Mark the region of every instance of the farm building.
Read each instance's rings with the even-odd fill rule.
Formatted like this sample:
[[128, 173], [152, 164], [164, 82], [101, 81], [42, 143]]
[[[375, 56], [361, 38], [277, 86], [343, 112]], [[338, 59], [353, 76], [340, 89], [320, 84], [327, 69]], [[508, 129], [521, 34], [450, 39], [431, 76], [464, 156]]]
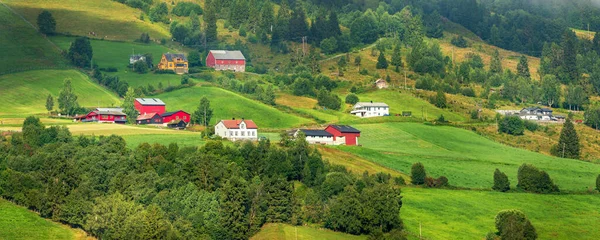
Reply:
[[346, 125], [330, 125], [324, 130], [327, 132], [333, 135], [333, 145], [340, 145], [344, 144], [349, 146], [353, 146], [358, 145], [358, 139], [360, 136], [360, 131], [350, 126]]
[[168, 128], [177, 129], [185, 129], [187, 127], [187, 123], [183, 120], [174, 120], [166, 124]]
[[379, 78], [381, 79], [376, 80], [375, 82], [375, 86], [379, 89], [388, 88], [388, 84], [386, 80]]
[[138, 61], [145, 61], [145, 56], [140, 54], [136, 54], [134, 55], [130, 55], [129, 62], [131, 64], [133, 64]]
[[142, 114], [137, 117], [136, 122], [136, 123], [141, 125], [150, 124], [161, 124], [163, 123], [162, 118], [158, 113], [145, 113], [147, 114]]
[[294, 137], [297, 137], [300, 132], [304, 133], [306, 137], [306, 141], [311, 144], [315, 144], [332, 145], [334, 144], [333, 138], [333, 134], [330, 133], [324, 130], [313, 130], [303, 129], [299, 129], [294, 133]]
[[118, 123], [123, 124], [127, 122], [126, 116], [127, 115], [123, 113], [121, 108], [98, 108], [85, 115], [74, 116], [74, 119], [78, 121], [85, 122], [113, 123]]
[[158, 69], [161, 70], [171, 70], [178, 74], [181, 74], [188, 73], [188, 61], [185, 55], [184, 54], [166, 53], [164, 54], [163, 54], [160, 61], [158, 65]]
[[215, 134], [220, 137], [228, 139], [232, 141], [245, 140], [249, 140], [253, 141], [257, 140], [258, 135], [257, 132], [258, 126], [251, 120], [240, 119], [242, 120], [231, 119], [233, 120], [221, 120], [215, 127]]
[[172, 121], [182, 120], [186, 123], [189, 123], [190, 121], [190, 114], [182, 110], [178, 110], [178, 111], [171, 112], [167, 112], [160, 114], [163, 123], [168, 123]]
[[388, 116], [389, 114], [389, 107], [387, 104], [380, 102], [374, 102], [370, 101], [372, 102], [359, 102], [354, 105], [351, 114], [362, 118], [373, 117], [384, 116]]
[[143, 115], [149, 113], [156, 113], [161, 114], [165, 113], [165, 104], [162, 100], [155, 98], [136, 98], [134, 104], [135, 107], [138, 112]]
[[246, 60], [243, 54], [239, 51], [214, 50], [211, 50], [207, 56], [206, 61], [206, 66], [213, 68], [217, 70], [231, 70], [235, 72], [245, 72], [245, 68]]

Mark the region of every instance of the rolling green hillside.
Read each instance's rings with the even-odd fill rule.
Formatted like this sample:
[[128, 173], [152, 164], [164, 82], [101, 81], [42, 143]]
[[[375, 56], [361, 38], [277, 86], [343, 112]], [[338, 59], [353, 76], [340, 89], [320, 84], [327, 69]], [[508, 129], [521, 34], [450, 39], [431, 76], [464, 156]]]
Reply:
[[384, 166], [409, 174], [412, 163], [419, 162], [423, 163], [429, 175], [436, 177], [442, 175], [447, 176], [451, 185], [463, 187], [489, 189], [493, 184], [493, 173], [496, 167], [507, 174], [513, 187], [518, 183], [516, 178], [518, 167], [524, 163], [530, 163], [547, 172], [559, 187], [564, 190], [586, 191], [594, 185], [595, 178], [600, 171], [600, 165], [577, 160], [555, 158], [521, 149], [513, 148], [494, 142], [469, 131], [453, 127], [431, 126], [415, 123], [386, 123], [382, 124], [363, 124], [353, 126], [362, 131], [359, 141], [363, 148], [349, 147], [339, 147], [343, 150], [350, 152]]
[[[147, 19], [143, 21], [139, 19], [142, 10], [131, 8], [118, 2], [109, 0], [88, 0], [84, 1], [72, 0], [2, 0], [33, 24], [36, 24], [36, 20], [39, 13], [44, 9], [49, 10], [57, 21], [57, 32], [110, 40], [124, 40], [131, 41], [138, 38], [142, 33], [147, 32], [154, 39], [169, 38], [168, 27], [157, 24], [153, 24]], [[95, 36], [89, 35], [90, 32], [95, 32]]]
[[288, 128], [305, 124], [311, 123], [311, 120], [282, 112], [279, 110], [254, 100], [251, 100], [240, 95], [226, 90], [214, 87], [194, 87], [157, 95], [156, 97], [164, 101], [167, 105], [167, 110], [170, 111], [181, 109], [191, 114], [195, 111], [199, 104], [201, 98], [205, 96], [211, 101], [211, 106], [214, 112], [211, 122], [213, 124], [223, 119], [240, 118], [252, 119], [257, 124], [259, 128]]
[[[160, 81], [165, 87], [171, 85], [180, 85], [181, 76], [173, 74], [155, 74], [151, 73], [141, 74], [136, 73], [127, 67], [129, 63], [129, 58], [132, 53], [141, 54], [152, 53], [154, 65], [158, 64], [163, 53], [172, 52], [176, 52], [164, 46], [155, 44], [146, 44], [126, 42], [120, 42], [97, 40], [91, 40], [93, 51], [93, 62], [101, 68], [115, 67], [119, 71], [115, 73], [107, 73], [110, 75], [116, 75], [122, 80], [126, 81], [129, 85], [134, 87], [141, 86], [146, 86], [150, 83], [156, 87]], [[69, 49], [70, 45], [75, 39], [74, 37], [55, 36], [50, 39], [65, 51]]]
[[33, 69], [40, 69], [47, 68], [64, 67], [65, 63], [58, 49], [52, 43], [47, 40], [32, 27], [0, 3], [0, 51], [2, 54], [0, 58], [0, 74], [15, 72]]
[[310, 240], [314, 239], [325, 240], [353, 240], [366, 239], [366, 236], [357, 236], [333, 231], [329, 230], [312, 227], [308, 226], [293, 226], [286, 224], [269, 223], [263, 226], [260, 232], [249, 239], [256, 240], [283, 240], [287, 239]]
[[0, 115], [22, 116], [47, 112], [45, 108], [46, 99], [49, 93], [55, 98], [55, 109], [59, 107], [56, 100], [62, 88], [65, 79], [71, 79], [73, 88], [78, 98], [79, 104], [83, 107], [112, 106], [116, 106], [120, 105], [120, 100], [110, 91], [90, 81], [88, 77], [82, 73], [75, 70], [37, 70], [0, 76], [0, 100], [2, 103], [0, 106]]
[[0, 239], [23, 240], [52, 239], [60, 240], [65, 239], [86, 239], [81, 237], [81, 232], [77, 232], [67, 227], [51, 221], [42, 218], [38, 215], [30, 211], [23, 207], [17, 206], [5, 200], [0, 199], [0, 226]]

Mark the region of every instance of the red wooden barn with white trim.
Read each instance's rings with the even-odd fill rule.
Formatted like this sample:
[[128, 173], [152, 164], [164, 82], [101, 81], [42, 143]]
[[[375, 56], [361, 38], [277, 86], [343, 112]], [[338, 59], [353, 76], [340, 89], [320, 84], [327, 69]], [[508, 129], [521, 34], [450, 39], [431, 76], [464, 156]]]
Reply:
[[190, 114], [182, 110], [177, 110], [179, 111], [170, 112], [166, 112], [160, 115], [162, 118], [162, 122], [165, 123], [169, 123], [173, 121], [178, 121], [182, 120], [186, 123], [189, 123], [190, 121]]
[[236, 72], [245, 72], [245, 68], [246, 60], [243, 54], [239, 51], [215, 50], [211, 50], [207, 56], [205, 63], [207, 67], [215, 68], [213, 69], [218, 70], [230, 70]]
[[148, 114], [151, 113], [155, 113], [162, 114], [166, 112], [165, 107], [166, 109], [166, 105], [162, 100], [155, 98], [136, 98], [134, 102], [134, 105], [137, 111], [142, 115]]
[[344, 144], [350, 146], [358, 145], [358, 137], [360, 137], [360, 131], [350, 126], [346, 125], [330, 125], [324, 130], [327, 132], [331, 133], [333, 136], [334, 145]]

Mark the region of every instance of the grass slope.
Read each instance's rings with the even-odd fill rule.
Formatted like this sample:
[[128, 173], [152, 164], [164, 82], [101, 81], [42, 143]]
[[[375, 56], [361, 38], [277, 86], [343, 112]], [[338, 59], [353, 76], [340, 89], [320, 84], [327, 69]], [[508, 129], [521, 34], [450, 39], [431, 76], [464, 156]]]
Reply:
[[408, 231], [418, 235], [419, 231], [419, 224], [421, 224], [423, 237], [427, 239], [483, 239], [488, 232], [494, 231], [494, 219], [499, 210], [510, 209], [518, 209], [524, 212], [537, 230], [539, 239], [600, 239], [600, 228], [596, 227], [600, 219], [600, 199], [598, 195], [546, 195], [519, 193], [504, 193], [494, 192], [409, 188], [402, 188], [403, 204], [401, 211], [402, 218]]
[[[115, 106], [120, 104], [120, 100], [112, 93], [106, 89], [90, 81], [87, 76], [75, 70], [37, 70], [0, 76], [0, 108], [0, 115], [12, 115], [21, 116], [48, 112], [45, 110], [45, 104], [48, 94], [51, 94], [56, 100], [62, 88], [65, 79], [71, 79], [73, 88], [78, 98], [79, 104], [84, 107], [111, 106]], [[59, 107], [55, 101], [55, 109]]]
[[65, 64], [59, 51], [48, 41], [32, 27], [2, 4], [0, 4], [0, 34], [0, 51], [3, 55], [0, 59], [0, 74], [3, 74], [33, 69], [46, 68], [52, 68], [66, 65]]
[[167, 110], [170, 111], [181, 109], [191, 114], [196, 110], [202, 97], [207, 97], [211, 102], [211, 106], [213, 109], [213, 116], [211, 121], [213, 124], [223, 119], [239, 118], [251, 119], [257, 124], [259, 128], [287, 128], [311, 123], [311, 120], [282, 112], [277, 109], [254, 100], [249, 99], [235, 93], [220, 88], [212, 87], [193, 87], [154, 96], [164, 101], [167, 105]]
[[142, 11], [111, 0], [88, 0], [84, 1], [74, 0], [2, 0], [6, 3], [30, 22], [35, 25], [37, 17], [43, 9], [50, 11], [56, 20], [57, 24], [56, 32], [63, 33], [68, 33], [83, 36], [88, 36], [90, 32], [95, 32], [96, 36], [89, 36], [96, 38], [103, 38], [109, 40], [126, 40], [131, 41], [137, 39], [142, 33], [147, 32], [154, 39], [159, 39], [163, 38], [168, 39], [170, 35], [166, 25], [152, 24], [147, 17], [145, 21], [140, 20], [139, 17]]
[[584, 191], [593, 186], [596, 177], [600, 170], [600, 165], [571, 159], [561, 159], [507, 146], [494, 142], [469, 131], [453, 127], [431, 126], [415, 123], [386, 123], [382, 124], [365, 124], [353, 126], [362, 131], [359, 143], [363, 144], [363, 148], [349, 147], [339, 147], [344, 150], [382, 165], [406, 173], [410, 173], [410, 167], [415, 162], [423, 162], [428, 174], [435, 177], [443, 175], [448, 177], [451, 185], [463, 187], [490, 189], [493, 184], [493, 173], [496, 167], [507, 174], [513, 187], [517, 185], [517, 168], [524, 163], [533, 164], [539, 168], [548, 172], [550, 176], [562, 190]]
[[[119, 72], [107, 74], [118, 76], [122, 80], [128, 82], [130, 86], [136, 87], [151, 84], [156, 88], [160, 81], [165, 87], [169, 85], [180, 85], [181, 76], [173, 74], [154, 74], [150, 73], [144, 74], [139, 74], [132, 71], [128, 67], [130, 55], [134, 52], [137, 54], [152, 53], [154, 65], [158, 64], [163, 53], [172, 52], [176, 52], [164, 46], [155, 44], [146, 44], [126, 42], [120, 42], [97, 40], [91, 40], [93, 52], [93, 58], [94, 64], [98, 64], [100, 68], [116, 67]], [[50, 39], [65, 51], [69, 49], [70, 45], [75, 39], [74, 37], [57, 36]]]
[[24, 208], [2, 199], [0, 199], [0, 226], [0, 239], [22, 240], [53, 239], [85, 239], [85, 237], [81, 237], [81, 233], [67, 227], [42, 218], [38, 215]]
[[366, 239], [366, 236], [357, 236], [333, 231], [325, 229], [317, 228], [309, 226], [292, 226], [285, 224], [270, 223], [264, 225], [259, 233], [258, 233], [249, 239], [256, 240], [283, 240], [287, 239], [308, 240], [316, 239], [323, 240], [351, 240]]

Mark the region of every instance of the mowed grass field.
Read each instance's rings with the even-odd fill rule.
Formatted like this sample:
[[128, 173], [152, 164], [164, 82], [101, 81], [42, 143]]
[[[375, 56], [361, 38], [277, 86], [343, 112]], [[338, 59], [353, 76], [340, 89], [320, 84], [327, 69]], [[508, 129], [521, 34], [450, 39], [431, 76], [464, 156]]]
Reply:
[[364, 147], [354, 147], [342, 146], [338, 148], [392, 169], [405, 173], [410, 174], [411, 165], [416, 162], [423, 162], [428, 175], [435, 177], [444, 175], [449, 179], [449, 183], [454, 186], [473, 188], [490, 189], [493, 184], [493, 172], [497, 168], [506, 173], [513, 188], [517, 183], [517, 169], [524, 163], [529, 163], [547, 172], [554, 181], [562, 190], [573, 191], [586, 191], [594, 186], [596, 177], [600, 172], [600, 165], [578, 160], [557, 158], [503, 145], [466, 130], [447, 126], [429, 126], [417, 123], [384, 123], [380, 124], [362, 124], [353, 126], [362, 131], [359, 143]]
[[312, 120], [304, 118], [291, 114], [285, 113], [275, 108], [254, 100], [249, 99], [236, 93], [216, 87], [198, 87], [187, 88], [154, 96], [155, 98], [159, 98], [167, 104], [167, 111], [172, 111], [181, 109], [191, 114], [196, 110], [202, 97], [207, 97], [211, 102], [211, 106], [213, 109], [213, 116], [210, 124], [216, 124], [221, 120], [225, 120], [234, 118], [239, 119], [243, 118], [252, 120], [258, 125], [259, 129], [278, 129], [289, 128], [306, 124], [312, 124]]
[[27, 240], [50, 239], [57, 240], [86, 239], [86, 236], [84, 232], [80, 230], [75, 230], [55, 222], [42, 218], [37, 214], [3, 199], [0, 199], [0, 239], [13, 240]]
[[61, 67], [66, 65], [58, 49], [47, 40], [32, 27], [2, 4], [0, 4], [0, 51], [1, 55], [0, 60], [0, 74], [3, 74], [33, 69]]
[[486, 234], [495, 230], [494, 219], [498, 211], [506, 209], [519, 209], [525, 213], [536, 229], [539, 239], [600, 239], [600, 229], [598, 225], [600, 221], [600, 195], [546, 195], [522, 193], [507, 193], [480, 191], [429, 189], [406, 187], [402, 188], [403, 204], [400, 214], [407, 230], [418, 237], [420, 223], [424, 239], [484, 239]]
[[250, 238], [252, 240], [286, 240], [288, 239], [301, 240], [353, 240], [366, 239], [366, 236], [357, 236], [333, 231], [326, 229], [307, 226], [293, 226], [285, 224], [269, 223], [263, 226], [260, 232]]
[[[101, 40], [90, 40], [93, 51], [93, 62], [101, 68], [105, 68], [114, 67], [118, 69], [118, 72], [106, 74], [118, 76], [120, 80], [126, 81], [129, 85], [134, 87], [152, 85], [156, 88], [159, 82], [165, 87], [172, 85], [179, 85], [181, 80], [181, 76], [173, 74], [152, 74], [154, 73], [139, 74], [134, 72], [128, 67], [130, 54], [140, 54], [151, 53], [153, 58], [153, 62], [156, 66], [159, 63], [163, 53], [172, 52], [178, 52], [164, 46], [156, 44], [147, 44], [128, 42], [120, 42]], [[62, 49], [66, 51], [69, 49], [71, 43], [77, 38], [74, 37], [57, 36], [49, 38]]]
[[120, 100], [115, 94], [93, 82], [84, 74], [75, 70], [37, 70], [5, 75], [0, 76], [0, 110], [0, 116], [5, 115], [16, 115], [25, 116], [33, 114], [46, 113], [45, 105], [47, 96], [50, 94], [55, 98], [55, 109], [59, 107], [57, 100], [65, 79], [70, 79], [75, 93], [78, 97], [79, 104], [83, 107], [112, 106], [116, 106], [120, 105]]
[[[146, 16], [145, 21], [140, 20], [139, 17], [142, 11], [111, 0], [88, 0], [84, 1], [74, 0], [2, 0], [30, 22], [35, 25], [37, 17], [42, 10], [49, 10], [57, 21], [56, 31], [60, 33], [68, 33], [81, 36], [89, 36], [95, 38], [111, 40], [122, 40], [131, 41], [137, 39], [144, 32], [148, 33], [152, 39], [169, 39], [168, 25], [152, 24]], [[89, 35], [90, 32], [95, 32], [95, 36]]]

